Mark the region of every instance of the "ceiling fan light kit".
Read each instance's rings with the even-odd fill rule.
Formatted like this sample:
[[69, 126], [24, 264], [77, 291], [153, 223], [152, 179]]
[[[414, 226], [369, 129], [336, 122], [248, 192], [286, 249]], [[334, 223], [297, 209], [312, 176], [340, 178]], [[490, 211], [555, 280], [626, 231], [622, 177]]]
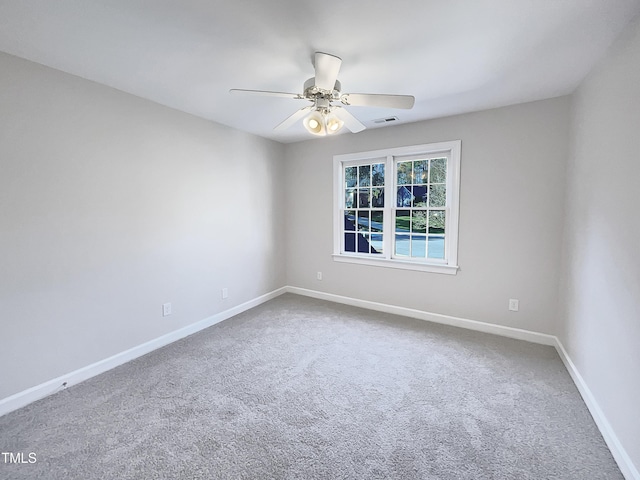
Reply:
[[341, 84], [337, 79], [342, 61], [339, 57], [321, 52], [315, 52], [315, 76], [309, 79], [303, 84], [303, 94], [255, 90], [233, 89], [229, 93], [235, 93], [283, 97], [310, 101], [313, 104], [297, 111], [275, 127], [275, 131], [288, 128], [299, 120], [303, 118], [303, 126], [312, 134], [322, 136], [335, 134], [345, 127], [354, 134], [367, 128], [358, 119], [340, 105], [333, 105], [332, 102], [338, 102], [347, 106], [363, 106], [389, 108], [411, 109], [415, 101], [414, 96], [404, 95], [360, 94], [341, 94]]
[[334, 134], [341, 130], [344, 125], [344, 122], [338, 118], [335, 114], [330, 111], [324, 111], [314, 110], [304, 118], [303, 123], [304, 127], [312, 134], [321, 136]]

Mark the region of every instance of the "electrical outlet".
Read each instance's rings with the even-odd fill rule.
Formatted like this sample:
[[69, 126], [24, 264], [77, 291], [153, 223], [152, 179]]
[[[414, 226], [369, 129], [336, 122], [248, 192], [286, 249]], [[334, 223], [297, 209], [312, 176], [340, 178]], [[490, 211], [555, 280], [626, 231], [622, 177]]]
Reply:
[[317, 280], [322, 280], [323, 276], [322, 277], [322, 272], [318, 271], [317, 274]]
[[172, 310], [171, 303], [166, 303], [162, 305], [162, 315], [164, 316], [168, 316], [172, 314]]
[[222, 299], [227, 299], [228, 297], [228, 288], [224, 287], [226, 288], [222, 288], [222, 292], [221, 293]]
[[509, 299], [509, 307], [508, 307], [510, 311], [518, 311], [519, 309], [519, 300], [517, 299]]

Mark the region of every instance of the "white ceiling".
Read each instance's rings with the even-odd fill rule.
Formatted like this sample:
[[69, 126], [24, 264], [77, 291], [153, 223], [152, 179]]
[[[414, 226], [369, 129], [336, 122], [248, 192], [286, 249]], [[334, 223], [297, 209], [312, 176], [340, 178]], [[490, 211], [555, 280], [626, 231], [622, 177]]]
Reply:
[[377, 127], [371, 120], [395, 114], [404, 123], [563, 95], [572, 92], [624, 27], [640, 10], [640, 0], [397, 0], [385, 3], [360, 0], [234, 0], [0, 0], [0, 50], [217, 122], [285, 143], [311, 138], [299, 123], [285, 132], [273, 132], [273, 127], [307, 102], [282, 98], [229, 95], [229, 88], [272, 90], [301, 93], [303, 81], [313, 76], [312, 55], [317, 49], [343, 58], [340, 79], [343, 93], [390, 93], [415, 95], [417, 101], [412, 111], [354, 107], [348, 109], [369, 128]]

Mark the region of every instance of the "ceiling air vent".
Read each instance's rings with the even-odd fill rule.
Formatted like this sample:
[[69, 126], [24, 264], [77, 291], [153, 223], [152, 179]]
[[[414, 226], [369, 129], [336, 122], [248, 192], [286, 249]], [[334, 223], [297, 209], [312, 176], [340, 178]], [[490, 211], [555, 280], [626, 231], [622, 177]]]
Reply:
[[374, 124], [379, 124], [393, 122], [398, 121], [398, 118], [394, 116], [390, 117], [387, 117], [374, 120], [373, 121]]

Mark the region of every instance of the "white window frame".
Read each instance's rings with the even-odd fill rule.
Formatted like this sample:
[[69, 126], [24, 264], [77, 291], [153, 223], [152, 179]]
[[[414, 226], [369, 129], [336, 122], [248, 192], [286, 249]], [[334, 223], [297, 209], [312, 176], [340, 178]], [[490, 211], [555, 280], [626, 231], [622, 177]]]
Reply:
[[[460, 178], [460, 162], [461, 140], [392, 148], [348, 154], [335, 155], [333, 169], [334, 178], [333, 249], [333, 261], [446, 274], [456, 274], [459, 267], [457, 263]], [[431, 258], [419, 259], [395, 256], [393, 249], [394, 226], [393, 213], [395, 209], [397, 186], [396, 163], [409, 156], [424, 156], [428, 158], [443, 156], [447, 157], [445, 236], [445, 260]], [[366, 163], [385, 163], [385, 191], [383, 233], [383, 254], [344, 252], [344, 217], [342, 213], [345, 200], [344, 189], [344, 167]]]

